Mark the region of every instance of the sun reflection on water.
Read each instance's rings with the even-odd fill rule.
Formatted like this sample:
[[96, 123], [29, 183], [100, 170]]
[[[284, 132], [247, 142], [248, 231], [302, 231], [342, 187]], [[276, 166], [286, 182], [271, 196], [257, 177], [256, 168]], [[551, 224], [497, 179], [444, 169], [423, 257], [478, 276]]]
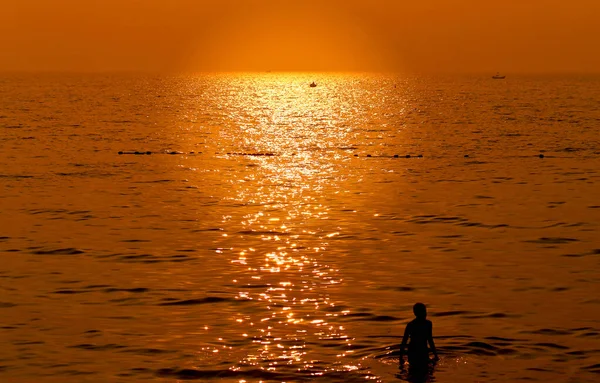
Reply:
[[[333, 156], [321, 158], [322, 149], [346, 145], [352, 133], [343, 117], [345, 108], [352, 108], [351, 103], [336, 96], [335, 88], [344, 78], [329, 78], [317, 88], [308, 88], [309, 77], [300, 75], [245, 78], [244, 90], [234, 95], [226, 109], [232, 111], [228, 119], [239, 122], [238, 153], [268, 153], [272, 156], [244, 156], [245, 165], [254, 169], [250, 177], [229, 180], [235, 195], [231, 197], [232, 202], [246, 205], [249, 211], [241, 219], [234, 257], [231, 262], [239, 286], [238, 299], [260, 302], [258, 311], [236, 314], [235, 323], [243, 337], [250, 339], [255, 346], [234, 369], [252, 365], [272, 372], [284, 367], [316, 376], [325, 374], [327, 370], [352, 371], [361, 368], [357, 362], [343, 359], [351, 353], [352, 338], [334, 318], [348, 314], [347, 310], [338, 310], [328, 294], [328, 289], [344, 282], [340, 271], [327, 265], [325, 259], [330, 240], [340, 233], [327, 223], [329, 208], [323, 201], [329, 192], [338, 192], [331, 185], [345, 178], [346, 157]], [[338, 366], [326, 367], [319, 359], [318, 350], [311, 344], [330, 340], [340, 349]], [[322, 239], [315, 247], [314, 236]], [[313, 238], [307, 247], [308, 237]]]

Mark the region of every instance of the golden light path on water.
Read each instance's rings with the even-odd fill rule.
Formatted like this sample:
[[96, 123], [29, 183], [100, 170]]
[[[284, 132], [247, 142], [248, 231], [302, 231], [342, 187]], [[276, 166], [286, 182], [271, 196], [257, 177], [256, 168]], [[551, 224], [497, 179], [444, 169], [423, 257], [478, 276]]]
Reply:
[[[262, 300], [271, 314], [259, 321], [253, 340], [257, 346], [256, 353], [247, 356], [246, 363], [252, 364], [259, 360], [270, 360], [268, 370], [276, 370], [279, 363], [298, 365], [299, 369], [311, 370], [313, 361], [307, 357], [306, 340], [312, 336], [344, 339], [349, 342], [342, 326], [333, 326], [328, 323], [327, 316], [318, 315], [320, 306], [336, 306], [327, 296], [326, 284], [340, 283], [336, 278], [336, 271], [319, 262], [320, 255], [328, 249], [325, 238], [321, 245], [308, 249], [301, 246], [297, 242], [302, 234], [316, 235], [314, 231], [302, 227], [302, 222], [314, 219], [326, 219], [328, 207], [317, 203], [312, 193], [305, 195], [304, 190], [322, 190], [324, 181], [320, 176], [329, 169], [309, 152], [289, 153], [289, 149], [297, 150], [306, 147], [319, 147], [318, 132], [307, 121], [319, 121], [318, 115], [324, 113], [326, 109], [315, 110], [309, 99], [301, 97], [290, 97], [286, 86], [263, 88], [259, 82], [248, 90], [256, 94], [264, 92], [253, 107], [267, 112], [258, 118], [256, 126], [248, 125], [240, 127], [243, 145], [250, 148], [263, 148], [270, 153], [288, 152], [277, 161], [262, 161], [261, 166], [270, 174], [259, 183], [259, 188], [238, 188], [240, 202], [264, 204], [264, 210], [245, 216], [244, 224], [248, 230], [262, 233], [259, 238], [271, 244], [272, 250], [263, 255], [252, 248], [240, 250], [239, 258], [231, 261], [240, 265], [244, 274], [252, 272], [252, 279], [268, 287], [262, 292], [239, 291], [241, 298]], [[243, 104], [251, 95], [240, 95], [239, 102]], [[303, 125], [298, 118], [307, 119]], [[243, 322], [245, 317], [237, 320]]]
[[[231, 282], [241, 284], [238, 299], [258, 301], [262, 304], [262, 318], [253, 313], [240, 313], [233, 319], [242, 336], [251, 339], [255, 347], [233, 370], [254, 365], [276, 373], [282, 366], [293, 367], [296, 371], [318, 376], [331, 371], [353, 371], [362, 368], [356, 359], [344, 358], [352, 352], [352, 338], [336, 317], [347, 315], [350, 310], [339, 310], [327, 291], [343, 282], [343, 272], [327, 265], [326, 257], [332, 238], [340, 234], [339, 227], [328, 222], [328, 194], [344, 193], [343, 184], [351, 171], [348, 156], [339, 152], [339, 147], [352, 140], [351, 124], [344, 119], [346, 114], [357, 116], [356, 106], [346, 99], [335, 97], [335, 86], [347, 86], [352, 79], [343, 76], [327, 77], [329, 93], [308, 86], [309, 77], [294, 75], [241, 78], [243, 91], [235, 93], [223, 109], [232, 111], [227, 119], [238, 124], [237, 137], [227, 137], [230, 141], [238, 140], [240, 152], [266, 155], [245, 157], [255, 172], [244, 172], [244, 178], [231, 178], [231, 202], [246, 206], [249, 212], [241, 217], [239, 236], [233, 243], [231, 263], [235, 277]], [[337, 354], [339, 362], [335, 365], [323, 363], [316, 348], [310, 346], [328, 340], [344, 343], [348, 346]], [[231, 225], [232, 216], [226, 216], [222, 224]], [[346, 109], [352, 109], [352, 113], [345, 113]]]

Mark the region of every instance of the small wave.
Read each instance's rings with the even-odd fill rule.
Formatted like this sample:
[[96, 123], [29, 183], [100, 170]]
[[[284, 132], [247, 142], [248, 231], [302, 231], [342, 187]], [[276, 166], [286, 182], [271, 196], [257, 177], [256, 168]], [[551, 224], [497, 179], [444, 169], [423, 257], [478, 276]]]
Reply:
[[489, 350], [496, 350], [499, 348], [485, 342], [481, 342], [475, 341], [477, 342], [472, 342], [468, 343], [465, 345], [466, 347], [477, 348], [481, 348]]
[[490, 162], [486, 161], [479, 161], [473, 160], [471, 161], [467, 161], [463, 164], [466, 165], [480, 165], [487, 164]]
[[34, 176], [28, 175], [12, 175], [0, 174], [0, 178], [18, 179], [23, 179], [34, 178]]
[[548, 348], [564, 350], [569, 349], [569, 347], [560, 345], [559, 344], [542, 342], [543, 343], [535, 343], [534, 345], [536, 346]]
[[243, 231], [239, 231], [238, 234], [249, 235], [272, 235], [283, 236], [290, 235], [290, 233], [275, 231], [265, 231], [249, 230], [245, 230]]
[[437, 317], [454, 316], [458, 315], [473, 314], [473, 312], [467, 311], [462, 311], [458, 310], [456, 311], [445, 311], [433, 313], [432, 316]]
[[592, 255], [600, 255], [600, 249], [594, 249], [588, 252], [573, 254], [563, 254], [560, 256], [567, 257], [573, 257], [577, 258], [578, 257], [582, 257]]
[[245, 369], [220, 369], [222, 370], [164, 368], [155, 371], [155, 375], [165, 378], [185, 380], [199, 380], [204, 381], [216, 379], [224, 379], [240, 381], [251, 380], [251, 381], [306, 382], [342, 382], [346, 383], [363, 382], [366, 380], [373, 380], [377, 378], [367, 371], [344, 371], [328, 369], [323, 366], [317, 366], [318, 362], [313, 362], [311, 368], [300, 369], [292, 366], [279, 366], [277, 371], [271, 371], [259, 368]]
[[543, 372], [552, 372], [552, 370], [547, 369], [543, 368], [533, 367], [529, 367], [525, 369], [528, 371]]
[[552, 237], [542, 237], [536, 240], [527, 240], [523, 242], [527, 242], [530, 243], [547, 244], [565, 244], [579, 241], [580, 240], [574, 238]]
[[244, 371], [224, 370], [175, 369], [172, 368], [164, 368], [156, 371], [156, 375], [160, 377], [187, 380], [200, 380], [220, 378], [249, 378], [272, 381], [283, 381], [297, 378], [298, 377], [288, 376], [280, 373], [267, 371], [260, 369], [250, 370]]
[[90, 292], [92, 290], [82, 290], [64, 289], [60, 289], [53, 292], [55, 294], [78, 294]]
[[348, 313], [344, 315], [343, 314], [343, 318], [354, 321], [365, 321], [384, 322], [388, 322], [399, 321], [402, 319], [397, 317], [386, 315], [377, 315], [369, 313]]
[[366, 313], [362, 313], [354, 312], [352, 313], [346, 313], [348, 314], [344, 315], [344, 318], [359, 318], [372, 317], [373, 315], [374, 314]]
[[23, 346], [32, 345], [41, 345], [46, 343], [42, 341], [13, 341], [12, 344], [15, 345]]
[[600, 374], [600, 363], [596, 364], [583, 367], [582, 369], [598, 374]]
[[42, 255], [73, 255], [80, 254], [84, 253], [84, 251], [74, 248], [60, 248], [62, 249], [44, 250], [37, 250], [32, 252], [33, 254]]
[[521, 332], [524, 334], [545, 335], [553, 335], [551, 336], [560, 335], [572, 335], [573, 333], [572, 331], [557, 329], [544, 328], [542, 329], [530, 331], [525, 331]]
[[107, 288], [103, 290], [103, 291], [107, 293], [120, 292], [141, 293], [142, 293], [150, 291], [150, 289], [141, 287], [139, 288]]
[[132, 353], [136, 354], [149, 356], [167, 354], [177, 352], [173, 350], [168, 350], [153, 348], [138, 348], [134, 349], [126, 349], [121, 352], [128, 353]]
[[31, 209], [26, 211], [28, 212], [28, 213], [33, 215], [50, 213], [51, 214], [70, 214], [74, 213], [66, 209]]
[[241, 287], [249, 289], [260, 289], [269, 288], [273, 286], [270, 284], [258, 284], [254, 285], [248, 284], [247, 285], [241, 286]]
[[501, 313], [497, 312], [495, 313], [489, 313], [473, 315], [466, 315], [465, 318], [475, 319], [490, 318], [500, 318], [519, 317], [516, 315], [512, 315], [505, 313]]
[[492, 337], [486, 337], [485, 339], [491, 340], [493, 341], [510, 342], [515, 342], [520, 340], [518, 339], [513, 338], [509, 338], [490, 336]]
[[486, 224], [478, 222], [471, 222], [465, 218], [454, 216], [450, 216], [422, 215], [414, 216], [406, 221], [410, 223], [423, 224], [452, 224], [457, 226], [489, 228], [490, 229], [511, 227], [507, 224]]
[[223, 229], [221, 228], [206, 228], [204, 229], [194, 229], [189, 231], [192, 233], [204, 232], [215, 231], [223, 231]]
[[382, 322], [398, 321], [401, 319], [393, 316], [383, 315], [377, 315], [379, 316], [374, 316], [368, 319], [371, 321]]
[[126, 346], [115, 344], [96, 345], [94, 344], [78, 344], [80, 345], [69, 346], [69, 348], [73, 348], [92, 351], [98, 351], [113, 350], [122, 349], [126, 348]]
[[[122, 288], [110, 287], [107, 285], [91, 285], [83, 287], [82, 289], [59, 289], [52, 292], [55, 294], [67, 294], [65, 295], [74, 294], [79, 294], [93, 292], [101, 291], [107, 293], [121, 292], [136, 293], [144, 293], [150, 291], [150, 289], [142, 287], [136, 288]], [[97, 290], [101, 288], [103, 290]]]
[[160, 180], [142, 181], [136, 181], [131, 183], [140, 184], [145, 184], [164, 183], [175, 182], [178, 180], [170, 179], [158, 179]]
[[123, 262], [134, 263], [138, 262], [141, 263], [151, 264], [156, 263], [171, 263], [186, 262], [195, 259], [184, 254], [179, 254], [168, 256], [163, 256], [161, 257], [150, 254], [110, 254], [108, 255], [103, 255], [102, 258], [110, 258], [114, 257]]
[[197, 299], [179, 300], [160, 303], [159, 306], [182, 306], [197, 305], [217, 303], [239, 301], [234, 299], [219, 297], [214, 297], [209, 297], [201, 298]]

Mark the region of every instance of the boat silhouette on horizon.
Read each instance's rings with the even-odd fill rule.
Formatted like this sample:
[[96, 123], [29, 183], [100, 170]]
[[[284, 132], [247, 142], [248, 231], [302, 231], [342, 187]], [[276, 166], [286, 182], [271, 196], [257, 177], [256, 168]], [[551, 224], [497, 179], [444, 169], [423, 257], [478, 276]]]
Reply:
[[492, 75], [492, 79], [505, 79], [506, 76], [504, 75], [500, 75], [498, 71], [493, 77]]
[[314, 81], [308, 86], [312, 87], [316, 87], [317, 85]]

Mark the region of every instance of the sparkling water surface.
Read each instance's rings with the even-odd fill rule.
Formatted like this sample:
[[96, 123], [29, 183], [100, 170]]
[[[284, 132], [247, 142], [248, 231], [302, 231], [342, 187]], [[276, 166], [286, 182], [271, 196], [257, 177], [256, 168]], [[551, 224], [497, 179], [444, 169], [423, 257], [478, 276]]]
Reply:
[[518, 76], [493, 81], [489, 76], [415, 77], [357, 74], [289, 74], [267, 73], [161, 77], [118, 74], [88, 75], [0, 75], [0, 381], [5, 382], [173, 382], [181, 380], [248, 382], [399, 382], [397, 347], [415, 302], [426, 302], [441, 359], [429, 380], [439, 382], [596, 382], [600, 372], [600, 239], [600, 77]]

